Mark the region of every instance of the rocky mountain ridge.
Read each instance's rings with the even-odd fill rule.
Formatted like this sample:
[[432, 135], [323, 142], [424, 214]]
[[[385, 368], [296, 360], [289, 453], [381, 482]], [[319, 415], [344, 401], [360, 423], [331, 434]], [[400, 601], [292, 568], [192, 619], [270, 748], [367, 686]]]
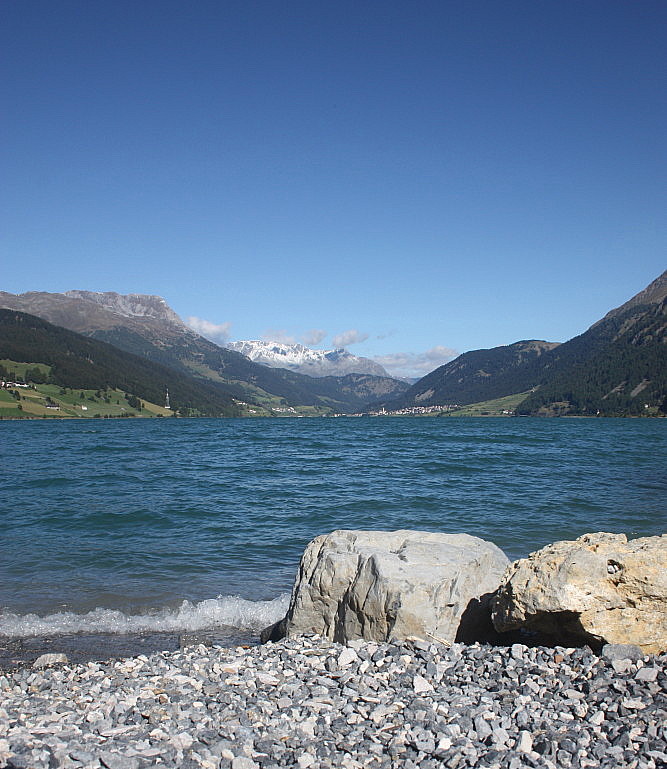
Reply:
[[181, 328], [187, 328], [181, 319], [169, 306], [164, 298], [156, 295], [132, 294], [124, 295], [113, 292], [96, 292], [80, 290], [71, 290], [64, 292], [64, 296], [90, 302], [123, 317], [151, 318], [171, 324]]
[[236, 351], [220, 347], [187, 327], [161, 297], [71, 291], [64, 294], [41, 292], [30, 292], [18, 295], [0, 292], [0, 308], [16, 310], [39, 317], [53, 324], [111, 344], [122, 350], [168, 367], [188, 376], [212, 382], [240, 401], [261, 405], [263, 409], [302, 407], [311, 407], [322, 413], [356, 411], [372, 400], [384, 397], [395, 397], [407, 389], [407, 384], [398, 380], [366, 374], [352, 374], [316, 378], [285, 369], [272, 368], [253, 361]]
[[367, 358], [356, 356], [342, 348], [330, 350], [315, 350], [300, 344], [289, 344], [275, 341], [246, 340], [227, 343], [227, 348], [237, 351], [255, 362], [277, 368], [284, 368], [313, 377], [332, 376], [342, 376], [353, 373], [360, 374], [369, 374], [382, 377], [389, 377], [388, 372], [379, 364]]
[[62, 293], [39, 292], [35, 291], [18, 294], [0, 292], [0, 308], [16, 310], [37, 316], [75, 332], [89, 335], [97, 331], [122, 327], [147, 333], [149, 328], [156, 339], [163, 335], [181, 334], [195, 335], [160, 296], [136, 294], [123, 295], [112, 292], [96, 292], [72, 290]]

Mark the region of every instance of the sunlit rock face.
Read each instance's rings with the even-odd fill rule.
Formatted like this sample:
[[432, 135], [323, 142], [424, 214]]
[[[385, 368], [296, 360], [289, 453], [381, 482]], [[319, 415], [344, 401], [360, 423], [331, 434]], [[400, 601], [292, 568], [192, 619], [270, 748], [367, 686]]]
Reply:
[[490, 623], [488, 595], [496, 589], [509, 562], [503, 552], [493, 544], [466, 534], [448, 534], [414, 531], [364, 531], [340, 530], [316, 538], [308, 545], [302, 557], [287, 616], [279, 629], [279, 635], [295, 636], [308, 633], [317, 633], [341, 643], [360, 638], [379, 641], [400, 640], [411, 637], [449, 641], [472, 639], [485, 632]]
[[628, 540], [624, 534], [596, 533], [584, 535], [573, 541], [558, 541], [514, 563], [505, 576], [493, 602], [492, 614], [495, 627], [500, 631], [514, 630], [521, 627], [541, 632], [555, 639], [601, 646], [605, 644], [635, 644], [645, 653], [660, 653], [667, 650], [667, 535]]

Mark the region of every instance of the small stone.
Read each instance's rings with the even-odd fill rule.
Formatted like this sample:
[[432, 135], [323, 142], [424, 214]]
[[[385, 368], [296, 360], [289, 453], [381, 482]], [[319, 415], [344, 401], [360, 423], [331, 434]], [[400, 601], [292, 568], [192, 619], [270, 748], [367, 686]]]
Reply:
[[643, 658], [643, 652], [638, 646], [631, 644], [605, 644], [602, 648], [600, 657], [610, 662], [617, 660], [624, 660], [637, 661]]
[[646, 703], [638, 699], [627, 699], [622, 701], [622, 704], [625, 708], [635, 710], [642, 710], [646, 708]]
[[248, 757], [244, 756], [237, 756], [232, 759], [231, 764], [231, 769], [259, 769], [259, 765], [255, 761]]
[[172, 737], [171, 741], [172, 745], [178, 749], [183, 750], [187, 750], [193, 744], [194, 740], [190, 734], [186, 732], [182, 732]]
[[649, 682], [653, 682], [657, 680], [658, 673], [658, 669], [654, 667], [643, 667], [635, 674], [635, 679], [639, 681]]
[[46, 653], [38, 657], [32, 665], [33, 669], [39, 669], [56, 664], [64, 664], [68, 663], [68, 657], [63, 653]]
[[279, 683], [279, 679], [274, 675], [260, 672], [257, 676], [257, 680], [264, 685], [270, 686], [274, 686]]
[[475, 728], [477, 735], [478, 740], [482, 741], [493, 734], [493, 730], [489, 724], [489, 722], [481, 716], [477, 716], [474, 721]]
[[521, 644], [516, 643], [511, 646], [511, 655], [514, 659], [521, 660], [523, 659], [525, 647]]
[[521, 753], [528, 753], [532, 752], [533, 742], [531, 733], [525, 730], [521, 730], [519, 737], [516, 747], [517, 751]]
[[138, 769], [139, 765], [139, 760], [135, 757], [124, 755], [107, 751], [101, 751], [99, 754], [99, 760], [106, 769]]
[[339, 656], [337, 661], [340, 668], [346, 667], [359, 660], [359, 658], [355, 650], [348, 646], [343, 649]]
[[614, 659], [611, 661], [611, 665], [614, 671], [619, 674], [625, 674], [629, 672], [631, 668], [632, 662], [630, 659], [624, 658], [619, 659]]
[[510, 738], [507, 730], [502, 727], [494, 727], [492, 736], [496, 746], [504, 746], [508, 744]]
[[420, 693], [429, 692], [433, 691], [433, 687], [430, 682], [423, 677], [419, 675], [415, 675], [413, 679], [413, 686], [415, 693], [419, 694]]

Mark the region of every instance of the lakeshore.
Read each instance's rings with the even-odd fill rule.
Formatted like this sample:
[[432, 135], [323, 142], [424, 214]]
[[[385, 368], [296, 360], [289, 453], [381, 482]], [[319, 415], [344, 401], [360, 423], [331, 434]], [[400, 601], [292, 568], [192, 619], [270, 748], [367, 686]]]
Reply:
[[229, 649], [202, 645], [119, 660], [0, 673], [0, 767], [16, 769], [136, 769], [159, 766], [183, 769], [374, 768], [520, 769], [524, 767], [660, 769], [667, 763], [667, 656], [626, 658], [615, 646], [598, 656], [588, 649], [529, 647], [517, 643], [510, 647], [429, 643], [415, 639], [398, 644], [355, 641], [343, 646], [312, 636], [258, 647]]

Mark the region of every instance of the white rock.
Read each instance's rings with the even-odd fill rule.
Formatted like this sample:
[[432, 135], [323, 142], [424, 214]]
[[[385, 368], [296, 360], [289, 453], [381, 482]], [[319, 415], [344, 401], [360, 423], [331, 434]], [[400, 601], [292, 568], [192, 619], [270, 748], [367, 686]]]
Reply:
[[279, 679], [275, 676], [271, 674], [267, 673], [259, 672], [257, 675], [257, 680], [261, 683], [265, 685], [269, 685], [274, 686], [279, 683]]
[[181, 732], [171, 738], [171, 744], [177, 749], [183, 750], [187, 750], [191, 746], [194, 740], [189, 733], [185, 732]]
[[658, 668], [652, 667], [647, 667], [639, 669], [635, 676], [636, 680], [647, 682], [654, 682], [657, 680], [658, 672]]
[[525, 730], [522, 730], [518, 739], [516, 747], [517, 751], [521, 753], [528, 753], [532, 752], [533, 742], [531, 733]]
[[46, 653], [38, 657], [33, 664], [32, 667], [36, 669], [47, 667], [54, 664], [64, 664], [68, 662], [68, 659], [66, 655], [62, 653]]
[[259, 765], [255, 761], [248, 757], [242, 756], [237, 756], [232, 759], [231, 764], [231, 769], [259, 769]]
[[[339, 530], [312, 540], [302, 557], [289, 608], [280, 630], [288, 636], [316, 633], [341, 643], [360, 638], [377, 641], [398, 640], [414, 637], [430, 640], [434, 637], [445, 641], [470, 640], [490, 628], [488, 597], [495, 591], [509, 562], [501, 550], [491, 543], [465, 534], [448, 534], [413, 531], [363, 531]], [[275, 638], [265, 633], [262, 638]]]
[[338, 658], [338, 663], [339, 667], [346, 667], [358, 660], [359, 658], [355, 650], [349, 647], [345, 647], [341, 652]]
[[413, 686], [416, 694], [433, 691], [433, 687], [428, 680], [423, 677], [419, 675], [415, 675], [413, 679]]
[[441, 737], [437, 745], [437, 752], [445, 752], [449, 750], [452, 745], [452, 740], [448, 737]]
[[625, 659], [621, 659], [617, 660], [613, 660], [611, 664], [615, 672], [620, 674], [624, 674], [630, 671], [632, 664], [631, 660]]

